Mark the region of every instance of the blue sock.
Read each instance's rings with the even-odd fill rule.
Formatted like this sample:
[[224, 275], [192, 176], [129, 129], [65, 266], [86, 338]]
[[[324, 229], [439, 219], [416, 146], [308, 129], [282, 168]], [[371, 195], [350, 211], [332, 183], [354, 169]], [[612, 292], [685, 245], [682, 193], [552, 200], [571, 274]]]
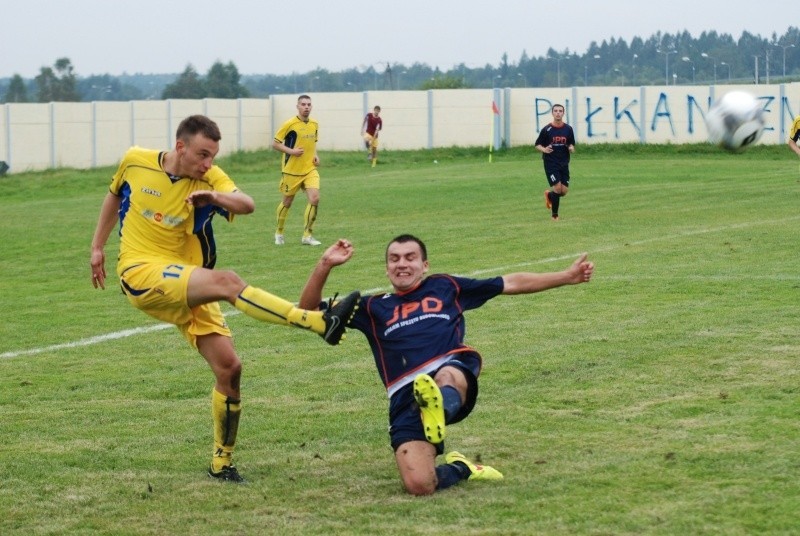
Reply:
[[462, 406], [461, 398], [457, 390], [453, 387], [448, 385], [441, 388], [440, 390], [442, 394], [444, 410], [445, 412], [445, 420], [447, 424], [460, 410]]
[[471, 475], [469, 470], [464, 464], [456, 462], [458, 463], [445, 464], [437, 466], [435, 469], [438, 481], [437, 486], [437, 490], [445, 489], [458, 483], [466, 479]]

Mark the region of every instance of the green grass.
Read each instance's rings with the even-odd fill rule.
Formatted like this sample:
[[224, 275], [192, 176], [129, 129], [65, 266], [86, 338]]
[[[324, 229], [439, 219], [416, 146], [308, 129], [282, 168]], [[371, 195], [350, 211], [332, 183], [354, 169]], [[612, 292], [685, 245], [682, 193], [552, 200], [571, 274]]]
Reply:
[[[0, 179], [5, 249], [0, 262], [0, 405], [3, 429], [0, 534], [637, 534], [799, 534], [800, 354], [800, 277], [797, 270], [800, 177], [796, 158], [784, 147], [758, 147], [736, 156], [705, 146], [580, 146], [572, 164], [573, 186], [561, 205], [562, 222], [551, 222], [540, 198], [545, 186], [541, 162], [530, 147], [496, 152], [490, 165], [485, 150], [455, 149], [381, 154], [379, 167], [370, 170], [362, 153], [323, 154], [321, 207], [316, 235], [326, 243], [348, 236], [358, 248], [354, 260], [332, 274], [327, 291], [386, 289], [382, 251], [390, 238], [402, 232], [416, 233], [428, 243], [432, 271], [484, 277], [515, 271], [561, 270], [582, 250], [597, 263], [593, 283], [529, 296], [500, 297], [468, 314], [468, 340], [485, 355], [479, 403], [472, 417], [450, 429], [446, 446], [501, 469], [507, 477], [502, 483], [467, 483], [423, 499], [403, 493], [387, 438], [386, 398], [364, 338], [356, 332], [335, 349], [305, 332], [261, 324], [224, 305], [244, 364], [242, 417], [236, 463], [250, 484], [236, 487], [209, 480], [204, 472], [211, 453], [210, 370], [174, 329], [157, 329], [158, 324], [129, 306], [113, 285], [103, 292], [92, 289], [88, 264], [91, 236], [112, 169], [21, 174]], [[321, 249], [299, 246], [303, 202], [292, 208], [284, 248], [272, 246], [278, 177], [276, 153], [235, 154], [220, 163], [257, 202], [257, 213], [215, 226], [221, 247], [219, 268], [233, 268], [249, 282], [295, 301]], [[94, 338], [143, 327], [131, 336], [98, 341]], [[117, 250], [113, 240], [106, 252], [112, 260]]]

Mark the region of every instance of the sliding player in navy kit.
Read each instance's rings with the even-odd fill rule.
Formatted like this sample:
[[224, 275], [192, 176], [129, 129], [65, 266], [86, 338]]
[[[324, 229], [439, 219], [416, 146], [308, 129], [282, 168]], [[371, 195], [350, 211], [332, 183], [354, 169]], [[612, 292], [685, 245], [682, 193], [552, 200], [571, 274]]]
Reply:
[[[469, 415], [476, 402], [482, 358], [476, 350], [464, 343], [465, 327], [464, 311], [480, 307], [487, 301], [501, 294], [528, 294], [566, 285], [588, 282], [595, 268], [584, 253], [564, 271], [547, 273], [516, 273], [480, 280], [443, 274], [425, 276], [429, 268], [426, 245], [416, 237], [405, 234], [393, 239], [386, 248], [386, 272], [393, 288], [393, 293], [362, 296], [357, 310], [348, 326], [363, 332], [369, 342], [378, 371], [390, 398], [389, 413], [391, 442], [404, 487], [412, 495], [428, 495], [466, 480], [501, 480], [503, 475], [494, 468], [473, 463], [458, 452], [452, 451], [446, 455], [444, 464], [435, 465], [437, 455], [443, 454], [446, 426], [460, 421]], [[349, 241], [341, 239], [325, 251], [302, 292], [299, 307], [310, 309], [320, 307], [323, 288], [332, 269], [346, 262], [353, 256], [353, 246]]]
[[535, 147], [542, 155], [546, 177], [551, 189], [544, 192], [545, 206], [552, 211], [552, 219], [555, 221], [559, 220], [559, 212], [560, 198], [566, 196], [568, 192], [570, 177], [569, 169], [570, 155], [574, 152], [575, 138], [572, 127], [563, 121], [564, 113], [564, 106], [556, 103], [552, 108], [553, 121], [541, 130], [535, 142]]

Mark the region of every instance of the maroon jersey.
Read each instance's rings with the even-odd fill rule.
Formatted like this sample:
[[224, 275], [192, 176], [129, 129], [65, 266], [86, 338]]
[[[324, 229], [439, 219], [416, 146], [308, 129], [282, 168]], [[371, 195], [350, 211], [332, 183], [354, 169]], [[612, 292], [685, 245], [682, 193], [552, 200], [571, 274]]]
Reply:
[[368, 113], [363, 121], [366, 123], [366, 133], [374, 137], [377, 131], [381, 130], [382, 126], [382, 120], [379, 116], [377, 117], [372, 113]]

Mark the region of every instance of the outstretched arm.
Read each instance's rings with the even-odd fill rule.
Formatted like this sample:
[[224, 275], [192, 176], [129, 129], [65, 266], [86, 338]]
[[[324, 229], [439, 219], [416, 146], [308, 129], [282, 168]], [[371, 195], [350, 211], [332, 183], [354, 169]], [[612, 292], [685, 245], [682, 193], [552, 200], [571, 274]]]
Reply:
[[339, 239], [336, 243], [329, 247], [325, 251], [312, 272], [305, 286], [302, 291], [298, 306], [303, 309], [314, 310], [318, 309], [319, 305], [322, 300], [322, 294], [325, 284], [330, 273], [334, 267], [345, 263], [353, 256], [354, 249], [350, 241], [345, 239]]
[[594, 268], [594, 263], [587, 261], [588, 254], [584, 253], [566, 269], [560, 272], [540, 273], [512, 273], [503, 276], [504, 288], [503, 293], [508, 295], [533, 293], [562, 286], [589, 282], [592, 276]]
[[92, 276], [92, 283], [95, 288], [105, 289], [105, 280], [106, 276], [104, 247], [112, 231], [116, 224], [121, 202], [121, 198], [108, 191], [101, 207], [100, 213], [91, 245], [91, 252], [90, 261]]

